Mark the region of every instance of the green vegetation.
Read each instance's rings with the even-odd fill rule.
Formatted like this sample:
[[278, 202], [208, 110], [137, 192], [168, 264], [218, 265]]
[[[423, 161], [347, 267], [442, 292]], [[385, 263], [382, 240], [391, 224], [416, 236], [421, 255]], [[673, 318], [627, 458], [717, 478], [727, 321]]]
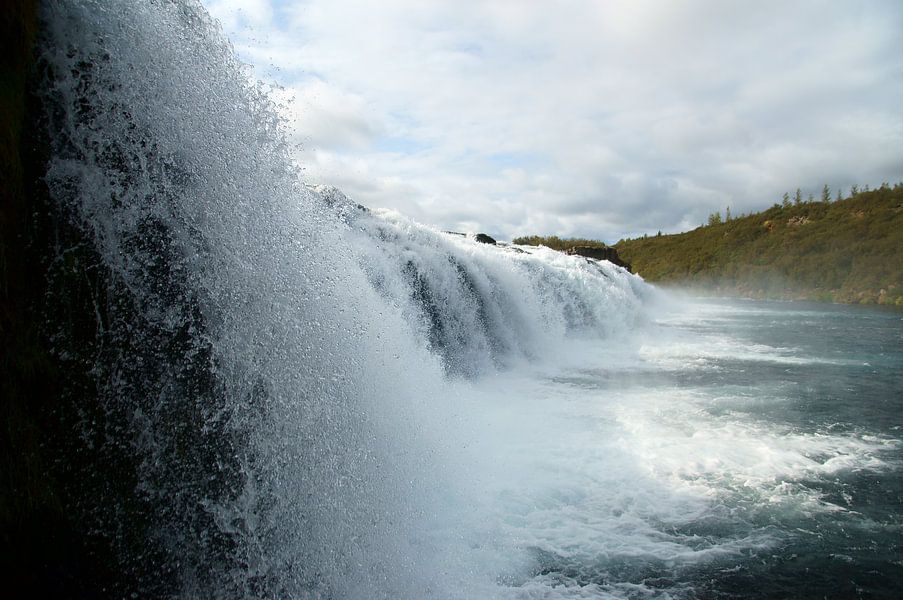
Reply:
[[796, 190], [792, 201], [786, 193], [781, 202], [762, 212], [735, 218], [722, 218], [718, 212], [710, 216], [706, 225], [689, 232], [619, 241], [615, 246], [622, 258], [632, 264], [636, 272], [649, 281], [708, 289], [718, 293], [760, 298], [817, 300], [848, 303], [870, 303], [903, 305], [903, 182], [892, 187], [886, 184], [873, 191], [860, 191], [854, 187], [849, 198], [831, 202], [831, 189], [824, 185], [820, 201], [803, 201], [801, 190]]
[[553, 249], [560, 251], [564, 251], [575, 246], [582, 246], [604, 248], [609, 247], [605, 244], [597, 240], [593, 240], [578, 238], [560, 238], [557, 236], [544, 236], [533, 235], [514, 238], [512, 244], [537, 246], [541, 245]]
[[[781, 202], [762, 212], [732, 218], [729, 207], [724, 216], [719, 212], [709, 214], [706, 224], [692, 231], [670, 235], [658, 235], [620, 241], [614, 245], [621, 259], [631, 264], [635, 272], [651, 282], [686, 286], [721, 294], [774, 299], [803, 299], [847, 303], [881, 304], [903, 306], [903, 186], [902, 182], [891, 187], [887, 183], [874, 190], [853, 186], [849, 198], [843, 198], [839, 189], [833, 202], [830, 188], [826, 184], [821, 191], [821, 200], [804, 199], [801, 189], [783, 195]], [[607, 247], [598, 240], [533, 235], [514, 238], [513, 244], [542, 245], [562, 251], [575, 246]]]

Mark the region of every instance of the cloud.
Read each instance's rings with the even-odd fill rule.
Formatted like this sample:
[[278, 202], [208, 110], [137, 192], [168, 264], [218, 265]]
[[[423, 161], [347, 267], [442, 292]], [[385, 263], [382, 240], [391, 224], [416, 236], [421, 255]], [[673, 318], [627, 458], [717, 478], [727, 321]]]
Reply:
[[504, 238], [527, 232], [590, 236], [613, 241], [622, 237], [696, 227], [712, 212], [730, 205], [734, 214], [764, 208], [798, 186], [817, 194], [824, 182], [834, 188], [903, 178], [903, 56], [898, 49], [898, 34], [903, 28], [903, 8], [894, 2], [827, 3], [811, 1], [739, 3], [566, 0], [554, 3], [511, 1], [417, 2], [413, 0], [310, 0], [296, 4], [210, 0], [207, 5], [259, 77], [278, 81], [295, 104], [285, 110], [308, 180], [336, 185], [363, 204], [390, 207], [446, 229], [479, 229]]
[[220, 21], [225, 30], [234, 32], [241, 29], [254, 28], [267, 28], [271, 26], [273, 18], [272, 6], [268, 0], [208, 0], [205, 4], [209, 12]]
[[359, 96], [345, 92], [318, 79], [314, 79], [290, 88], [277, 88], [273, 94], [291, 131], [292, 141], [313, 148], [335, 150], [358, 150], [370, 148], [382, 133], [380, 124], [368, 117], [364, 100]]

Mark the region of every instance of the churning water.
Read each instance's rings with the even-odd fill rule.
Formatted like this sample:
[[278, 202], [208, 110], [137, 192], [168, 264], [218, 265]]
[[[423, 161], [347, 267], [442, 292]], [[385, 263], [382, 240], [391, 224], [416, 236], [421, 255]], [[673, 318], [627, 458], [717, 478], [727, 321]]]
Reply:
[[335, 190], [303, 185], [266, 92], [251, 83], [215, 25], [196, 2], [68, 0], [45, 4], [36, 93], [41, 102], [53, 242], [48, 252], [48, 335], [69, 379], [80, 435], [72, 468], [81, 483], [72, 510], [88, 535], [112, 546], [122, 592], [156, 596], [341, 598], [654, 597], [890, 595], [903, 580], [900, 545], [901, 367], [903, 324], [898, 313], [793, 305], [691, 303], [666, 296], [617, 266], [542, 249], [487, 245], [412, 222], [399, 214], [361, 208]]
[[508, 533], [530, 557], [531, 576], [513, 580], [508, 591], [516, 598], [530, 590], [537, 597], [667, 597], [686, 598], [895, 597], [903, 583], [901, 441], [903, 405], [903, 314], [847, 307], [711, 300], [682, 303], [675, 300], [669, 307], [655, 306], [655, 323], [639, 328], [629, 340], [614, 346], [590, 343], [568, 364], [495, 378], [476, 387], [488, 390], [481, 403], [497, 407], [480, 443], [496, 469], [493, 505]]

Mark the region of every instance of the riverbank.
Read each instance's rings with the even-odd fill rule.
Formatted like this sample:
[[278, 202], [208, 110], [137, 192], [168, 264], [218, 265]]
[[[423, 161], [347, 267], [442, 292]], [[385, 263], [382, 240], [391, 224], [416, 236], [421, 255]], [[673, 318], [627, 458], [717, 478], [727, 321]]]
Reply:
[[776, 204], [764, 211], [730, 219], [712, 219], [710, 224], [685, 233], [652, 236], [620, 241], [614, 246], [625, 261], [632, 264], [636, 272], [652, 283], [707, 290], [716, 295], [782, 300], [807, 300], [851, 304], [874, 304], [903, 306], [903, 183], [892, 186], [885, 184], [873, 191], [854, 191], [849, 197], [834, 200]]

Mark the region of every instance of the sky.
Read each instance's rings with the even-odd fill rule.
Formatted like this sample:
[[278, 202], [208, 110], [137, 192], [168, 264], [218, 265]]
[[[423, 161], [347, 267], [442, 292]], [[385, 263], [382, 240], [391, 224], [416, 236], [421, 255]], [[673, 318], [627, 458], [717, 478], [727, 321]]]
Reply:
[[417, 221], [450, 230], [487, 233], [503, 240], [530, 234], [588, 237], [612, 243], [625, 238], [690, 230], [729, 207], [733, 215], [765, 209], [798, 187], [818, 198], [825, 183], [833, 190], [903, 181], [903, 1], [887, 1], [497, 0], [202, 0], [255, 78], [272, 85], [307, 183], [334, 185], [361, 205], [396, 209]]

